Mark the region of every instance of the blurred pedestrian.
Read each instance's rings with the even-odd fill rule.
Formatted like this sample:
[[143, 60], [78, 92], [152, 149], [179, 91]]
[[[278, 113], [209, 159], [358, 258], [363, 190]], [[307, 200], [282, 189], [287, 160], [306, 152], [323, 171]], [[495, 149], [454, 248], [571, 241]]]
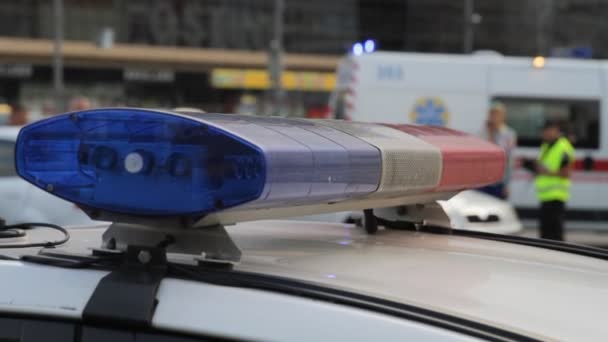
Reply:
[[537, 160], [524, 160], [523, 167], [536, 173], [535, 182], [537, 196], [540, 202], [540, 211], [539, 215], [540, 225], [540, 238], [562, 241], [564, 233], [565, 205], [570, 196], [570, 188], [571, 184], [570, 175], [575, 159], [573, 146], [562, 133], [559, 123], [552, 121], [547, 121], [543, 127], [542, 136], [543, 141]]
[[54, 101], [50, 99], [47, 99], [42, 102], [41, 110], [43, 118], [44, 117], [46, 117], [57, 114], [57, 113]]
[[69, 104], [69, 108], [68, 108], [70, 112], [74, 111], [78, 111], [85, 110], [92, 108], [91, 101], [87, 98], [83, 96], [78, 96], [73, 98], [72, 98]]
[[12, 107], [11, 112], [8, 119], [8, 125], [17, 126], [22, 126], [28, 123], [28, 113], [25, 107], [19, 104], [16, 104], [11, 106]]
[[502, 199], [507, 199], [509, 195], [509, 184], [511, 177], [513, 157], [512, 153], [517, 143], [517, 137], [515, 131], [506, 125], [506, 119], [507, 111], [505, 105], [500, 102], [496, 101], [491, 103], [486, 123], [481, 135], [485, 139], [501, 147], [505, 151], [506, 157], [506, 166], [503, 179], [498, 183], [486, 186], [478, 190]]

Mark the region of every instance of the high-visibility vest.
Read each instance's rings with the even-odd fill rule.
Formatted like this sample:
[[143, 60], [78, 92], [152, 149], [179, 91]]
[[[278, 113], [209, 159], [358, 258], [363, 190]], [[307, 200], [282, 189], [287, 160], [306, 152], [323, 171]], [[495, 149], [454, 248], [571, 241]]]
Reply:
[[[570, 196], [570, 189], [571, 183], [570, 179], [566, 177], [545, 175], [538, 175], [535, 180], [535, 184], [538, 198], [541, 202], [558, 200], [566, 202]], [[574, 163], [574, 148], [566, 138], [560, 137], [554, 144], [550, 146], [546, 143], [542, 143], [539, 155], [538, 160], [545, 168], [551, 172], [558, 172], [561, 168], [563, 158], [564, 154], [568, 156], [569, 163]]]

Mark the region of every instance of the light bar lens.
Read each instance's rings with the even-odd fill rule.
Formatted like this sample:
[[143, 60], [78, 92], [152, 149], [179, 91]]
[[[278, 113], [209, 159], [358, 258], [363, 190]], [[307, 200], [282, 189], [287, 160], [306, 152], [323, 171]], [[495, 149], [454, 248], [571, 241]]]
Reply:
[[436, 194], [477, 187], [498, 181], [502, 176], [505, 164], [504, 152], [494, 145], [455, 131], [431, 127], [347, 122], [326, 120], [319, 121], [204, 113], [178, 113], [128, 108], [90, 110], [56, 116], [24, 127], [19, 134], [16, 150], [16, 168], [21, 177], [47, 191], [83, 207], [92, 215], [97, 210], [104, 218], [113, 213], [136, 216], [188, 216], [195, 220], [205, 215], [232, 208], [229, 212], [254, 211], [258, 217], [273, 216], [268, 212], [282, 207], [292, 210], [306, 206], [317, 208], [344, 202], [344, 208], [357, 202], [363, 205], [399, 203], [418, 200], [415, 196]]
[[443, 127], [406, 125], [390, 125], [390, 126], [435, 146], [442, 152], [442, 176], [436, 190], [441, 191], [449, 191], [480, 187], [489, 184], [497, 183], [502, 179], [506, 165], [506, 160], [504, 151], [488, 141], [482, 140], [464, 133]]
[[257, 147], [226, 131], [199, 121], [180, 116], [160, 112], [135, 109], [87, 110], [86, 111], [62, 115], [26, 126], [20, 132], [17, 143], [16, 166], [19, 175], [35, 185], [69, 201], [88, 207], [137, 215], [178, 215], [203, 214], [235, 206], [258, 198], [264, 189], [266, 173], [265, 157]]
[[382, 162], [379, 150], [356, 137], [312, 121], [285, 118], [232, 115], [205, 113], [207, 114], [189, 114], [200, 120], [214, 124], [236, 134], [259, 147], [267, 159], [267, 175], [265, 191], [258, 201], [248, 204], [250, 208], [289, 206], [314, 203], [328, 203], [366, 195], [377, 190], [382, 167]]

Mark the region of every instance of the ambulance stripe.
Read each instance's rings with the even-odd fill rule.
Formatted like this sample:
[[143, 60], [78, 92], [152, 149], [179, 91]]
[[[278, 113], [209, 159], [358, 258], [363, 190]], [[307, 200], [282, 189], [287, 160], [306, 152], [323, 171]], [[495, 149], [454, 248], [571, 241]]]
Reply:
[[[608, 160], [600, 160], [594, 159], [593, 161], [591, 170], [587, 170], [590, 171], [596, 171], [607, 172], [608, 170]], [[585, 161], [582, 159], [577, 159], [574, 164], [574, 166], [573, 166], [575, 170], [585, 170]]]

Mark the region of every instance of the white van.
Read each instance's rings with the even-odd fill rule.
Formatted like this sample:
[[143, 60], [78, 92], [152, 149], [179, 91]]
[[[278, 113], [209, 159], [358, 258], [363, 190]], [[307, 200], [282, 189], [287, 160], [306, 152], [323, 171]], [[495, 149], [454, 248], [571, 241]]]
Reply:
[[[338, 84], [331, 98], [330, 106], [335, 118], [392, 123], [414, 123], [446, 126], [478, 135], [484, 126], [489, 105], [495, 100], [501, 101], [508, 109], [508, 124], [518, 133], [518, 146], [514, 157], [536, 157], [540, 143], [540, 128], [547, 119], [558, 120], [568, 126], [568, 135], [575, 140], [576, 160], [571, 199], [568, 203], [568, 220], [577, 221], [576, 228], [595, 228], [608, 221], [608, 126], [608, 107], [606, 103], [608, 96], [608, 65], [607, 61], [514, 57], [506, 57], [496, 54], [461, 55], [377, 52], [358, 56], [347, 56], [338, 68]], [[513, 171], [510, 199], [523, 217], [534, 217], [538, 206], [531, 174], [523, 169]]]

